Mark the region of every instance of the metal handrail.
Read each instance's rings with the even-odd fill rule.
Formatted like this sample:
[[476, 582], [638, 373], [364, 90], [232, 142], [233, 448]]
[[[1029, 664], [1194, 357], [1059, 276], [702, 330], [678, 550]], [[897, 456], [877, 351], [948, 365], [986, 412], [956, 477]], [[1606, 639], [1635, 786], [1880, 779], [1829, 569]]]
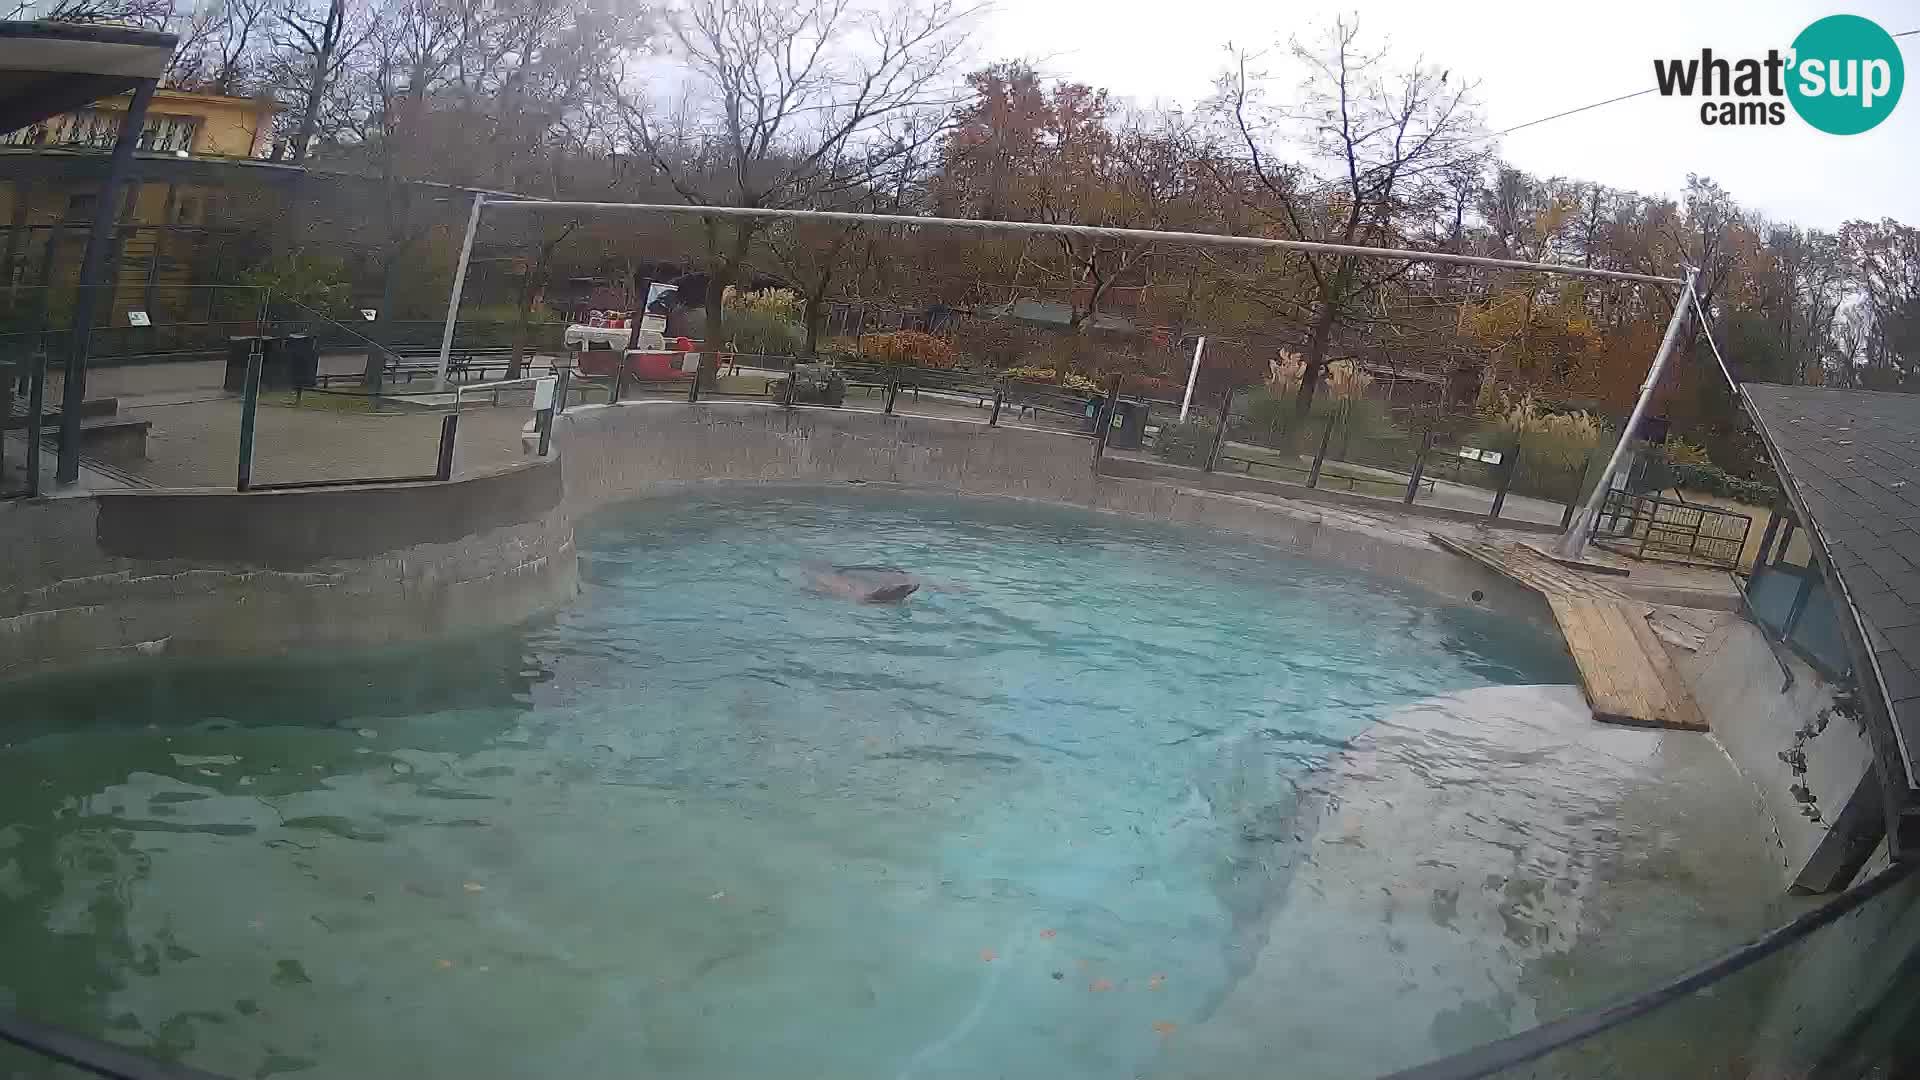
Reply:
[[497, 405], [497, 391], [504, 389], [525, 387], [530, 388], [535, 386], [544, 379], [556, 376], [527, 377], [489, 382], [469, 383], [453, 383], [454, 392], [453, 408], [457, 411], [460, 407], [462, 395], [465, 391], [481, 391], [486, 390], [496, 392], [495, 401]]

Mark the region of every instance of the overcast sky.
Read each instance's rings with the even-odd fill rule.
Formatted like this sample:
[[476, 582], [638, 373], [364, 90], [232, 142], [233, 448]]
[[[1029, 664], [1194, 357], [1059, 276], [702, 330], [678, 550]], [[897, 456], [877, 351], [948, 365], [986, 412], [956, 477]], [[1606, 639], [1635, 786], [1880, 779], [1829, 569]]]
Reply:
[[[1653, 85], [1654, 58], [1696, 56], [1704, 45], [1727, 57], [1763, 56], [1770, 46], [1784, 51], [1807, 23], [1843, 11], [1872, 18], [1892, 34], [1920, 28], [1918, 0], [1849, 0], [1845, 7], [1785, 0], [1698, 2], [1694, 0], [1614, 0], [1586, 6], [1505, 0], [1361, 0], [1344, 4], [1248, 0], [1000, 0], [976, 40], [979, 61], [1025, 56], [1047, 73], [1096, 85], [1142, 103], [1193, 104], [1206, 96], [1226, 57], [1225, 45], [1284, 48], [1290, 34], [1306, 35], [1344, 12], [1357, 13], [1365, 41], [1386, 41], [1398, 59], [1424, 58], [1478, 83], [1489, 129], [1498, 130]], [[1920, 41], [1902, 38], [1909, 86], [1893, 115], [1869, 133], [1845, 137], [1822, 134], [1791, 114], [1781, 127], [1716, 128], [1698, 122], [1699, 101], [1651, 95], [1543, 124], [1501, 139], [1504, 158], [1533, 173], [1589, 179], [1650, 194], [1679, 192], [1689, 171], [1713, 177], [1746, 206], [1776, 219], [1829, 229], [1850, 218], [1892, 217], [1920, 225], [1920, 89], [1914, 89]]]

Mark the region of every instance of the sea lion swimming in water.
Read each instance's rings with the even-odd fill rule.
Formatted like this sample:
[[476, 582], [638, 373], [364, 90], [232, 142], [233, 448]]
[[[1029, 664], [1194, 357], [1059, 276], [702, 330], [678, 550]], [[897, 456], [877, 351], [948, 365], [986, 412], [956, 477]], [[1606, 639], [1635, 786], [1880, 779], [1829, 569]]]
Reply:
[[893, 603], [902, 601], [922, 587], [920, 581], [907, 572], [895, 567], [863, 565], [841, 566], [815, 564], [804, 567], [810, 587], [827, 595], [868, 604]]

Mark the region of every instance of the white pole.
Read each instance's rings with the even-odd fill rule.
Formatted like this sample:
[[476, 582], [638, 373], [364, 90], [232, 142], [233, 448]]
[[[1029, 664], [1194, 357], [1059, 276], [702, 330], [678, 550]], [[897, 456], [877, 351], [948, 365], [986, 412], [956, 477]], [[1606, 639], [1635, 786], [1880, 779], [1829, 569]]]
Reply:
[[475, 193], [452, 285], [437, 365], [435, 387], [437, 391], [446, 389], [451, 350], [457, 316], [476, 233], [485, 199], [483, 194]]
[[1587, 501], [1557, 545], [1556, 553], [1563, 558], [1578, 559], [1583, 553], [1613, 477], [1624, 459], [1630, 442], [1649, 407], [1660, 377], [1670, 357], [1694, 299], [1697, 270], [1688, 266], [1683, 289], [1634, 408], [1607, 464]]
[[1179, 419], [1181, 423], [1186, 422], [1206, 339], [1204, 335], [1198, 338], [1193, 355], [1182, 401]]

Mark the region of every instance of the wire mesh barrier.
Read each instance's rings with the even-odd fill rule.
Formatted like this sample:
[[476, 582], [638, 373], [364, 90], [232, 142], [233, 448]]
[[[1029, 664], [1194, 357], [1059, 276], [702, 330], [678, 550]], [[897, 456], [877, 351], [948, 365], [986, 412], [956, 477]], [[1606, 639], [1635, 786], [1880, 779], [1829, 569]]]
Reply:
[[[1293, 402], [1257, 390], [1233, 393], [1204, 410], [1191, 408], [1186, 423], [1163, 423], [1154, 429], [1150, 447], [1164, 461], [1280, 483], [1371, 498], [1453, 515], [1519, 523], [1544, 528], [1563, 528], [1594, 484], [1601, 452], [1587, 446], [1568, 447], [1477, 423], [1472, 411], [1437, 412], [1430, 409], [1389, 409], [1370, 399], [1356, 397], [1317, 399], [1303, 418]], [[1166, 413], [1178, 416], [1169, 402]]]

